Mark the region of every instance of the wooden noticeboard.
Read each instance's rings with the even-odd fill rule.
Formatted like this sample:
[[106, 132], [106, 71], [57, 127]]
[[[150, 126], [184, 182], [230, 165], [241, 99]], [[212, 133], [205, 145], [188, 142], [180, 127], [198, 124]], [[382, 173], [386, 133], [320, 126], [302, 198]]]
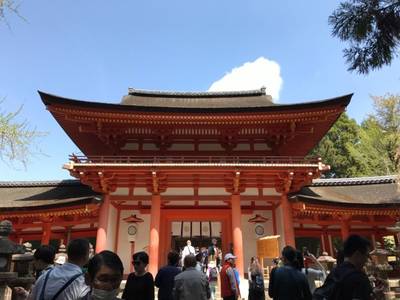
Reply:
[[274, 235], [276, 236], [269, 236], [261, 238], [257, 240], [257, 256], [261, 258], [275, 258], [280, 256], [279, 245], [279, 240], [280, 236], [278, 235]]

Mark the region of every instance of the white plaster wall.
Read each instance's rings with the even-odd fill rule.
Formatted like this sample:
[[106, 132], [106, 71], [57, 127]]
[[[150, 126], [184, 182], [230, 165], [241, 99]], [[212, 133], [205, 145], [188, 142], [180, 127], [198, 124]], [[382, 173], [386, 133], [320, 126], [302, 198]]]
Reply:
[[117, 191], [112, 192], [111, 195], [128, 195], [129, 193], [129, 188], [123, 187], [119, 187], [115, 190]]
[[150, 195], [152, 194], [148, 192], [146, 188], [134, 188], [133, 194], [136, 195]]
[[171, 151], [194, 151], [194, 144], [172, 144], [169, 148], [168, 150]]
[[256, 188], [246, 188], [246, 190], [242, 193], [240, 194], [243, 195], [249, 195], [258, 196], [259, 192], [258, 194], [258, 189]]
[[[138, 211], [134, 210], [122, 210], [120, 214], [120, 223], [118, 237], [118, 244], [117, 253], [120, 257], [124, 265], [124, 273], [127, 274], [130, 272], [131, 260], [131, 245], [130, 240], [135, 241], [135, 252], [142, 251], [148, 251], [150, 223], [150, 219], [148, 214], [144, 215]], [[133, 214], [136, 214], [136, 216], [144, 220], [144, 222], [136, 224], [128, 223], [122, 220], [127, 217]], [[130, 236], [127, 234], [129, 225], [135, 225], [137, 229], [137, 232], [135, 236]]]
[[137, 143], [127, 143], [121, 148], [119, 149], [122, 150], [138, 150], [139, 148], [139, 144]]
[[195, 202], [193, 201], [170, 201], [164, 205], [167, 207], [170, 206], [183, 206], [194, 205]]
[[250, 144], [238, 143], [240, 144], [237, 144], [235, 148], [234, 149], [234, 150], [239, 151], [250, 151]]
[[[273, 235], [273, 230], [272, 215], [271, 211], [255, 211], [250, 215], [242, 215], [241, 221], [242, 223], [243, 247], [244, 253], [244, 272], [247, 272], [247, 268], [250, 262], [251, 257], [257, 255], [257, 239], [261, 237]], [[260, 215], [268, 219], [268, 221], [262, 224], [264, 228], [264, 236], [258, 236], [255, 232], [255, 223], [249, 223], [248, 220], [256, 214]]]
[[267, 196], [268, 195], [277, 196], [281, 195], [280, 193], [276, 192], [275, 188], [263, 188], [263, 195]]
[[199, 206], [220, 206], [227, 205], [222, 201], [209, 201], [205, 200], [203, 201], [199, 201]]
[[231, 194], [227, 192], [225, 188], [199, 188], [198, 190], [198, 194], [201, 195], [209, 195], [213, 196], [220, 195], [229, 195]]
[[194, 194], [193, 189], [194, 188], [169, 188], [161, 195], [167, 196], [172, 195], [187, 196], [191, 195], [190, 196]]
[[148, 151], [154, 151], [159, 150], [157, 146], [155, 144], [151, 143], [144, 143], [143, 146], [143, 150]]
[[254, 150], [262, 151], [263, 150], [271, 150], [271, 148], [265, 143], [255, 143], [254, 146]]
[[[79, 224], [74, 226], [73, 225], [73, 229], [90, 229], [90, 224]], [[64, 229], [65, 229], [65, 227], [61, 227]]]
[[320, 225], [314, 224], [303, 224], [304, 229], [305, 228], [309, 228], [320, 229], [321, 227]]
[[225, 149], [219, 144], [203, 144], [201, 142], [198, 146], [199, 151], [224, 151]]

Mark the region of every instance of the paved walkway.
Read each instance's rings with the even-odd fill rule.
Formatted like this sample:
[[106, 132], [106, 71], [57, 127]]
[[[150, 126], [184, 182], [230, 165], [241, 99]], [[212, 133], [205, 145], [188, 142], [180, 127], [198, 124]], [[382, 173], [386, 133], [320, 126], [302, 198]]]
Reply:
[[[241, 299], [248, 299], [248, 281], [249, 280], [245, 279], [241, 281], [240, 286], [241, 295]], [[218, 286], [217, 285], [216, 294], [216, 300], [221, 300], [220, 291]], [[125, 288], [126, 280], [123, 280], [123, 281], [121, 284], [121, 289]], [[155, 299], [157, 299], [158, 288], [155, 288]], [[268, 293], [266, 290], [266, 299], [268, 300], [272, 299], [268, 297]], [[265, 281], [265, 286], [267, 289], [268, 285], [268, 281]], [[123, 295], [122, 294], [122, 292], [121, 292], [119, 296]]]

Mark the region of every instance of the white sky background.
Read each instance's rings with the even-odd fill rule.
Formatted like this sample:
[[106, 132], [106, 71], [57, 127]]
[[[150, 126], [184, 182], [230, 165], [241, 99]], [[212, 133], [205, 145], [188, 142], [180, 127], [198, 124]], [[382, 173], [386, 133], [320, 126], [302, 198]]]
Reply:
[[276, 102], [279, 98], [279, 94], [283, 83], [283, 80], [280, 74], [280, 67], [278, 63], [272, 60], [269, 60], [264, 57], [258, 57], [255, 61], [247, 62], [240, 66], [234, 68], [220, 79], [212, 83], [208, 91], [229, 91], [252, 90], [259, 89], [264, 86], [266, 89], [266, 93], [272, 96], [272, 97]]

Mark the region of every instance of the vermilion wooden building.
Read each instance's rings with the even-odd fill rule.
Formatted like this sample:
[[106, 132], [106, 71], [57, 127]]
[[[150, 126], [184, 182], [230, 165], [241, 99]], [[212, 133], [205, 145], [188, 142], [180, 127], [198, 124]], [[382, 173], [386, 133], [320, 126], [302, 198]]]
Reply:
[[[305, 157], [322, 138], [348, 105], [351, 95], [321, 101], [286, 105], [274, 104], [264, 90], [236, 92], [188, 93], [152, 92], [131, 89], [120, 104], [114, 104], [73, 100], [39, 92], [46, 107], [83, 154], [70, 156], [70, 161], [64, 167], [80, 182], [48, 183], [54, 187], [29, 197], [53, 202], [52, 192], [57, 189], [66, 191], [73, 186], [86, 190], [86, 185], [92, 187], [92, 193], [76, 200], [64, 206], [47, 204], [44, 208], [21, 206], [17, 212], [8, 209], [2, 217], [18, 217], [16, 234], [23, 239], [29, 235], [26, 230], [32, 222], [43, 228], [42, 242], [46, 244], [52, 237], [61, 238], [63, 227], [73, 236], [96, 237], [96, 250], [109, 249], [116, 251], [124, 261], [125, 269], [129, 271], [131, 252], [145, 250], [150, 253], [150, 272], [155, 273], [161, 263], [165, 263], [168, 250], [177, 247], [189, 237], [199, 246], [208, 244], [212, 237], [218, 238], [225, 252], [232, 249], [238, 257], [237, 266], [242, 275], [247, 260], [256, 254], [256, 239], [266, 235], [281, 234], [281, 244], [295, 245], [295, 238], [312, 237], [320, 239], [322, 248], [332, 253], [333, 249], [332, 237], [340, 236], [344, 237], [361, 225], [368, 226], [361, 232], [379, 238], [386, 233], [383, 228], [392, 224], [399, 216], [399, 195], [396, 188], [378, 204], [334, 191], [337, 186], [345, 186], [347, 181], [336, 183], [312, 183], [327, 168], [321, 160]], [[378, 185], [388, 185], [389, 190], [396, 185], [394, 178], [383, 180], [375, 179]]]

